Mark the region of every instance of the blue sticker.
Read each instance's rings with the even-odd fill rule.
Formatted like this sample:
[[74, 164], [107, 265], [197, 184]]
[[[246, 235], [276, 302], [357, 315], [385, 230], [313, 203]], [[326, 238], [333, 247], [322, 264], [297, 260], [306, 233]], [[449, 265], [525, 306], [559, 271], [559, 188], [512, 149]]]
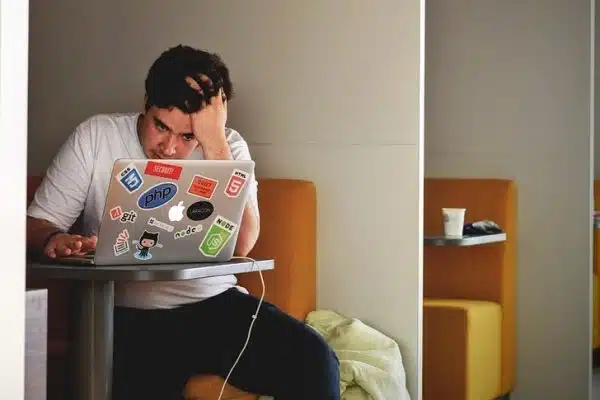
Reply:
[[138, 206], [140, 209], [147, 210], [155, 209], [164, 205], [174, 198], [178, 190], [178, 185], [168, 182], [166, 183], [160, 183], [153, 186], [148, 189], [143, 193], [142, 193], [138, 199]]
[[149, 251], [153, 248], [163, 248], [162, 244], [158, 242], [159, 240], [159, 232], [152, 232], [144, 231], [138, 240], [131, 241], [136, 245], [136, 250], [137, 250], [134, 254], [135, 258], [143, 261], [152, 259], [152, 255]]
[[121, 184], [129, 193], [133, 193], [139, 189], [143, 184], [143, 179], [141, 175], [138, 171], [133, 164], [129, 164], [127, 167], [117, 174], [116, 178]]

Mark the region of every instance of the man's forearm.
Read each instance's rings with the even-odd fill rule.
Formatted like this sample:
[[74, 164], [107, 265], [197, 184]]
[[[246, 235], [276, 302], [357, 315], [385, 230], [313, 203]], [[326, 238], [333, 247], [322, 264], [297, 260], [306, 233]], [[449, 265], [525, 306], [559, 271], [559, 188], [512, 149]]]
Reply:
[[28, 250], [38, 252], [42, 251], [49, 235], [50, 235], [59, 229], [47, 220], [27, 217], [26, 221], [27, 245]]
[[239, 229], [238, 237], [234, 253], [236, 256], [245, 257], [254, 247], [259, 236], [260, 230], [260, 225], [259, 218], [255, 209], [254, 205], [247, 201], [243, 214]]

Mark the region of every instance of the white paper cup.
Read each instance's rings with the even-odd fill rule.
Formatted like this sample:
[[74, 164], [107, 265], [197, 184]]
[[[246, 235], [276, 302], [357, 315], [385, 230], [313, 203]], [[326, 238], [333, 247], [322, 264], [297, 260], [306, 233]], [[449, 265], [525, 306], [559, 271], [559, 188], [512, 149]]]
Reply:
[[445, 237], [450, 238], [463, 238], [463, 230], [466, 208], [443, 208], [442, 210], [444, 225], [444, 233]]

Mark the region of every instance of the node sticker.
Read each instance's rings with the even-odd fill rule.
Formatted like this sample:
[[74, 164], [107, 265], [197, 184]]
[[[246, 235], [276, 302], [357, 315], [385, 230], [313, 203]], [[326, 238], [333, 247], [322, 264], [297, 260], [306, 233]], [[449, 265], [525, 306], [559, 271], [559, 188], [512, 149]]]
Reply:
[[152, 161], [148, 161], [145, 170], [145, 174], [169, 179], [178, 180], [180, 177], [182, 172], [182, 168], [181, 166], [164, 163], [160, 162]]
[[173, 183], [168, 182], [157, 184], [149, 188], [138, 197], [138, 207], [143, 210], [150, 210], [158, 208], [166, 204], [174, 198], [178, 190], [178, 186]]
[[196, 234], [202, 231], [203, 228], [201, 224], [194, 226], [189, 225], [186, 229], [179, 231], [175, 232], [174, 237], [175, 239], [179, 239], [192, 235]]
[[129, 193], [133, 193], [137, 191], [142, 185], [144, 181], [141, 175], [134, 165], [135, 164], [131, 163], [125, 168], [116, 175], [116, 178], [120, 183]]
[[141, 260], [148, 260], [152, 258], [152, 254], [149, 252], [153, 248], [162, 248], [162, 244], [158, 243], [159, 236], [159, 232], [152, 232], [144, 231], [138, 240], [134, 240], [132, 243], [136, 244], [137, 251], [134, 255], [135, 258]]
[[189, 193], [196, 196], [201, 197], [208, 199], [211, 199], [218, 184], [218, 181], [199, 175], [195, 175], [187, 191]]
[[205, 236], [199, 247], [200, 252], [207, 257], [216, 257], [226, 245], [237, 227], [237, 225], [223, 217], [217, 216], [208, 230]]
[[113, 248], [115, 256], [119, 256], [124, 254], [130, 251], [130, 248], [128, 240], [129, 240], [129, 233], [127, 229], [124, 229], [118, 236], [115, 241]]
[[234, 169], [225, 188], [224, 192], [228, 197], [233, 198], [237, 197], [244, 187], [248, 179], [249, 174], [244, 171], [238, 169]]
[[168, 232], [172, 232], [174, 230], [174, 226], [168, 224], [155, 219], [154, 217], [150, 217], [147, 223], [149, 225], [157, 227], [164, 230]]
[[110, 209], [109, 213], [112, 220], [116, 220], [120, 218], [122, 215], [122, 210], [120, 206], [116, 206], [111, 209]]

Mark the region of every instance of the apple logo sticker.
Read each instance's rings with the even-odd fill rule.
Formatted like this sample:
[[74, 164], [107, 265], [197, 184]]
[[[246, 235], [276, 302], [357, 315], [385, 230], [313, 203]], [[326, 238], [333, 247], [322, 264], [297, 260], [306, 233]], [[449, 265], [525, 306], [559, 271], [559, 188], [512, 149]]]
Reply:
[[178, 204], [171, 207], [168, 214], [169, 220], [172, 222], [177, 222], [182, 220], [184, 215], [183, 216], [183, 211], [185, 207], [183, 205], [183, 201], [180, 201]]
[[188, 207], [187, 211], [187, 215], [190, 220], [199, 221], [203, 220], [207, 218], [212, 214], [214, 210], [214, 206], [210, 202], [206, 201], [199, 201], [194, 203]]

